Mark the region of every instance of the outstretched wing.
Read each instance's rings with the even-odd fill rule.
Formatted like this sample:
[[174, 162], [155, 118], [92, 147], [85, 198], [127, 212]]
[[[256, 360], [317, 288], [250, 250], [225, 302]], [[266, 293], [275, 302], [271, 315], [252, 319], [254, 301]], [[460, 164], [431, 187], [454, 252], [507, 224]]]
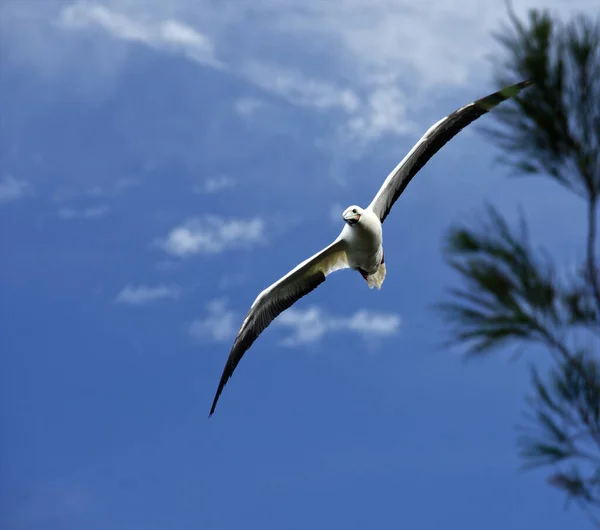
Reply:
[[521, 90], [531, 84], [531, 81], [524, 81], [507, 87], [458, 109], [433, 125], [429, 129], [399, 164], [392, 171], [385, 180], [382, 186], [368, 208], [378, 215], [381, 222], [383, 223], [395, 202], [407, 186], [411, 180], [430, 159], [437, 152], [450, 140], [464, 128], [484, 114], [488, 112], [502, 102], [514, 96]]
[[236, 337], [225, 366], [218, 386], [210, 412], [209, 417], [212, 415], [222, 391], [244, 354], [267, 326], [282, 312], [291, 306], [298, 300], [309, 293], [322, 283], [331, 272], [348, 267], [346, 252], [346, 242], [338, 238], [329, 246], [300, 264], [286, 275], [259, 294], [250, 309]]

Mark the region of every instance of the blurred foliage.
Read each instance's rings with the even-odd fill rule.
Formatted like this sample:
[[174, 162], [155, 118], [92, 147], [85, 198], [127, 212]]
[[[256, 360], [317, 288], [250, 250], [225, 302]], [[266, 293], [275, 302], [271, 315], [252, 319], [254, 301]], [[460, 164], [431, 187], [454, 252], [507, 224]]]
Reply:
[[598, 243], [598, 199], [600, 192], [600, 18], [578, 15], [565, 23], [545, 11], [532, 10], [524, 23], [509, 10], [509, 23], [495, 36], [502, 49], [500, 56], [495, 58], [496, 84], [501, 87], [520, 79], [532, 79], [533, 85], [493, 112], [495, 124], [483, 132], [501, 151], [500, 160], [518, 175], [535, 175], [552, 179], [564, 187], [565, 193], [575, 193], [586, 206], [585, 257], [576, 270], [564, 272], [547, 253], [532, 246], [523, 214], [518, 228], [513, 228], [495, 208], [488, 206], [483, 221], [479, 220], [476, 227], [452, 226], [446, 237], [445, 252], [449, 264], [459, 275], [459, 287], [452, 288], [439, 308], [451, 331], [450, 343], [466, 347], [468, 357], [478, 356], [511, 346], [519, 347], [522, 352], [535, 347], [547, 351], [552, 361], [550, 372], [542, 376], [534, 366], [531, 370], [532, 392], [527, 401], [526, 421], [518, 440], [519, 449], [527, 467], [546, 467], [551, 469], [548, 481], [580, 505], [600, 529], [595, 510], [600, 510], [600, 272], [597, 261]]

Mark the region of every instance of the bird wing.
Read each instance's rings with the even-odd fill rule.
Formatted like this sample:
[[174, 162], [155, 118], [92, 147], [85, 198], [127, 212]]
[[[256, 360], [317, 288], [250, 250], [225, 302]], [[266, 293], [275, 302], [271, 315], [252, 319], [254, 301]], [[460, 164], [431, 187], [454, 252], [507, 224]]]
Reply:
[[502, 102], [516, 95], [522, 89], [530, 85], [532, 81], [525, 81], [509, 86], [460, 108], [431, 126], [400, 163], [389, 174], [368, 208], [378, 215], [383, 224], [393, 205], [412, 179], [431, 158], [437, 152], [450, 140], [464, 128], [484, 114], [488, 112]]
[[278, 315], [291, 306], [298, 300], [312, 291], [318, 286], [325, 281], [326, 277], [334, 271], [349, 267], [346, 254], [347, 242], [338, 237], [334, 242], [316, 254], [301, 263], [286, 275], [260, 293], [255, 300], [246, 316], [236, 337], [225, 366], [216, 392], [209, 416], [213, 414], [218, 400], [225, 385], [231, 376], [245, 352], [249, 349], [255, 340]]

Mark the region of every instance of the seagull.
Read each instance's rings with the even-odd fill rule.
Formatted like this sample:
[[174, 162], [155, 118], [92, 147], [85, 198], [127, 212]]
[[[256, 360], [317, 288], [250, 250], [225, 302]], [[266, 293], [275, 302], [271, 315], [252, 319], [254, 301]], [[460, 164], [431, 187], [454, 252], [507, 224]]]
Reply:
[[527, 80], [507, 87], [462, 107], [443, 118], [430, 127], [404, 158], [391, 172], [367, 208], [351, 205], [341, 213], [345, 224], [340, 234], [331, 244], [298, 265], [287, 274], [261, 292], [254, 301], [238, 332], [225, 365], [208, 417], [213, 414], [222, 391], [243, 356], [258, 337], [278, 315], [323, 283], [328, 275], [335, 271], [348, 268], [359, 272], [369, 287], [380, 289], [386, 275], [382, 233], [382, 224], [396, 201], [412, 179], [439, 150], [465, 127], [504, 101], [515, 96], [524, 88], [530, 85], [531, 81]]

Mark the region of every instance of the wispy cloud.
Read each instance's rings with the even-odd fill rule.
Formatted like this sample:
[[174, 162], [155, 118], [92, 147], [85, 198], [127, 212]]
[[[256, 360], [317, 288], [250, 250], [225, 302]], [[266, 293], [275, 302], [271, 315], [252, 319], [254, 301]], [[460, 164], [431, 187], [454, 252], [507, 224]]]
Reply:
[[191, 60], [200, 63], [220, 68], [222, 64], [216, 57], [213, 43], [207, 36], [188, 25], [173, 19], [167, 19], [152, 23], [146, 20], [129, 16], [119, 11], [113, 10], [103, 5], [86, 1], [80, 1], [66, 7], [61, 12], [60, 21], [65, 28], [79, 30], [93, 28], [101, 28], [115, 38], [147, 45], [165, 51], [183, 54]]
[[115, 299], [115, 303], [134, 305], [144, 305], [162, 299], [175, 299], [179, 297], [181, 292], [179, 288], [175, 286], [158, 285], [153, 287], [142, 285], [137, 286], [127, 285], [119, 292]]
[[[289, 52], [288, 75], [277, 74], [276, 89], [294, 93], [297, 89], [288, 87], [291, 81], [305, 84], [309, 79], [322, 86], [324, 65], [330, 78], [344, 79], [350, 93], [365, 89], [369, 91], [385, 86], [411, 86], [411, 96], [427, 96], [424, 90], [467, 85], [474, 77], [482, 79], [488, 75], [484, 68], [486, 56], [494, 44], [490, 34], [506, 16], [506, 6], [503, 2], [483, 3], [478, 0], [429, 0], [427, 4], [416, 4], [409, 0], [372, 0], [366, 8], [364, 0], [331, 0], [327, 2], [296, 0], [264, 0], [254, 3], [226, 4], [209, 0], [170, 0], [166, 2], [155, 0], [79, 0], [65, 6], [64, 2], [43, 2], [49, 5], [41, 17], [47, 19], [58, 6], [60, 23], [65, 30], [101, 29], [118, 39], [145, 44], [162, 50], [182, 53], [194, 60], [215, 66], [224, 64], [215, 58], [215, 42], [227, 50], [229, 66], [236, 72], [247, 68], [239, 65], [267, 62], [272, 46], [260, 46], [260, 42], [275, 43]], [[596, 13], [596, 0], [537, 0], [514, 0], [514, 9], [520, 17], [531, 7], [549, 8], [561, 14], [577, 11]], [[27, 15], [19, 0], [13, 0], [12, 22], [30, 23], [39, 10], [36, 4]], [[263, 82], [250, 67], [249, 75], [259, 84]], [[246, 23], [251, 14], [252, 24]]]
[[235, 109], [238, 114], [245, 117], [248, 117], [256, 113], [258, 109], [264, 106], [265, 102], [259, 99], [250, 97], [241, 97], [236, 100], [234, 106]]
[[[285, 67], [262, 60], [245, 58], [226, 68], [262, 89], [294, 105], [314, 109], [321, 112], [338, 111], [347, 115], [335, 129], [341, 141], [367, 143], [386, 134], [402, 134], [409, 129], [406, 114], [407, 101], [405, 96], [393, 83], [368, 89], [364, 100], [351, 86], [344, 86], [315, 75], [308, 75], [298, 68]], [[225, 68], [225, 64], [216, 59], [214, 46], [211, 40], [196, 29], [173, 19], [159, 20], [151, 23], [139, 17], [130, 16], [102, 5], [85, 2], [79, 2], [63, 9], [60, 19], [62, 24], [67, 29], [77, 30], [101, 28], [115, 38], [147, 45], [156, 49], [185, 55], [192, 60], [211, 67]], [[254, 98], [239, 98], [233, 107], [240, 115], [249, 116], [261, 106], [262, 102]]]
[[360, 111], [350, 116], [346, 125], [342, 128], [341, 132], [348, 140], [366, 144], [388, 134], [394, 134], [399, 135], [412, 132], [418, 127], [408, 117], [409, 98], [399, 89], [392, 85], [386, 85], [375, 89], [369, 94], [365, 105], [361, 106]]
[[23, 180], [17, 179], [15, 177], [8, 175], [3, 178], [0, 182], [0, 203], [4, 203], [14, 201], [21, 198], [31, 190], [31, 187], [29, 183]]
[[[360, 310], [347, 317], [330, 315], [319, 307], [312, 307], [305, 310], [299, 310], [292, 307], [283, 312], [274, 320], [273, 325], [286, 329], [290, 332], [282, 341], [282, 345], [292, 347], [317, 343], [326, 335], [333, 332], [348, 332], [356, 334], [366, 339], [382, 339], [398, 333], [402, 321], [398, 314]], [[205, 315], [193, 321], [188, 328], [189, 333], [195, 338], [220, 342], [232, 340], [241, 321], [237, 322], [238, 315], [228, 307], [228, 298], [218, 298], [207, 304]]]
[[223, 176], [214, 177], [205, 179], [203, 183], [194, 187], [193, 190], [198, 193], [215, 193], [222, 190], [233, 187], [235, 185], [235, 181], [231, 177]]
[[234, 337], [236, 332], [235, 313], [227, 307], [227, 298], [219, 298], [208, 303], [205, 311], [205, 315], [191, 322], [188, 327], [189, 334], [194, 338], [203, 340], [208, 339], [218, 342], [229, 341]]
[[354, 112], [360, 107], [360, 99], [353, 91], [316, 78], [312, 78], [305, 75], [300, 70], [285, 68], [256, 61], [251, 61], [244, 68], [244, 75], [256, 85], [283, 98], [299, 106], [310, 107], [320, 110], [339, 109], [349, 112]]
[[107, 205], [99, 205], [86, 208], [78, 209], [65, 207], [58, 210], [58, 215], [61, 219], [68, 220], [82, 219], [87, 220], [98, 219], [106, 215], [110, 209]]
[[315, 109], [319, 111], [339, 111], [344, 115], [339, 119], [339, 123], [335, 128], [341, 141], [366, 144], [388, 134], [401, 134], [412, 132], [415, 126], [407, 117], [409, 102], [408, 97], [391, 81], [368, 89], [364, 98], [352, 88], [318, 78], [306, 76], [299, 70], [294, 70], [276, 65], [254, 61], [244, 68], [244, 75], [253, 83], [295, 105]]
[[[475, 81], [483, 81], [490, 76], [485, 58], [495, 46], [490, 33], [507, 14], [503, 2], [484, 5], [477, 0], [430, 0], [426, 6], [405, 0], [373, 0], [366, 9], [363, 0], [334, 0], [323, 2], [264, 0], [258, 3], [229, 5], [208, 0], [172, 0], [165, 2], [142, 0], [104, 0], [100, 2], [78, 1], [59, 10], [60, 27], [67, 31], [103, 34], [124, 42], [134, 42], [164, 52], [182, 55], [197, 63], [225, 71], [293, 104], [322, 113], [332, 113], [332, 127], [323, 133], [345, 143], [358, 143], [361, 147], [386, 135], [398, 135], [413, 132], [415, 115], [443, 90], [467, 87]], [[595, 0], [544, 0], [536, 7], [550, 7], [561, 13], [574, 9], [595, 13]], [[30, 25], [44, 23], [47, 16], [23, 16], [19, 6], [14, 22], [28, 25], [29, 34], [37, 35]], [[258, 108], [256, 100], [243, 98], [234, 103], [235, 112], [249, 116]], [[271, 45], [264, 46], [265, 41], [285, 50], [286, 63], [278, 62]], [[534, 4], [528, 0], [521, 0], [513, 6], [519, 16]], [[44, 50], [47, 39], [41, 39], [45, 46], [39, 46], [40, 68], [49, 62]], [[11, 34], [23, 47], [31, 46], [19, 33], [11, 28]], [[63, 46], [58, 46], [57, 53], [70, 57]], [[223, 61], [217, 57], [216, 49], [222, 50]], [[246, 24], [250, 14], [253, 22]]]
[[229, 249], [248, 248], [266, 242], [264, 220], [256, 217], [251, 219], [225, 219], [214, 216], [208, 216], [203, 218], [194, 218], [189, 220], [182, 225], [173, 229], [164, 240], [158, 242], [159, 246], [168, 253], [182, 258], [196, 254], [217, 254]]
[[[364, 0], [333, 0], [326, 2], [295, 0], [283, 2], [267, 0], [246, 9], [252, 9], [257, 26], [256, 31], [289, 35], [290, 45], [305, 48], [308, 52], [318, 49], [331, 70], [352, 72], [352, 84], [375, 87], [389, 85], [410, 85], [418, 91], [465, 86], [474, 78], [483, 79], [489, 75], [484, 58], [494, 46], [491, 31], [498, 28], [499, 22], [507, 17], [505, 2], [481, 2], [477, 0], [430, 0], [426, 3], [416, 4], [410, 0], [373, 0], [366, 5]], [[569, 3], [562, 0], [516, 0], [512, 3], [517, 14], [522, 17], [532, 7], [542, 8], [547, 7], [562, 14], [571, 13], [575, 10], [597, 13], [596, 0], [575, 0]], [[276, 28], [268, 23], [277, 16]], [[241, 14], [239, 20], [245, 20]]]
[[140, 185], [140, 181], [133, 177], [123, 177], [108, 185], [94, 185], [81, 189], [65, 188], [57, 191], [52, 195], [52, 200], [57, 203], [61, 203], [73, 200], [73, 201], [81, 199], [85, 200], [90, 199], [105, 199], [119, 195], [135, 187]]
[[360, 335], [366, 339], [387, 337], [397, 333], [400, 329], [401, 319], [398, 314], [392, 313], [373, 312], [366, 310], [360, 310], [347, 317], [329, 315], [320, 308], [312, 307], [305, 310], [296, 309], [292, 307], [280, 315], [274, 322], [280, 327], [286, 328], [291, 332], [281, 343], [287, 346], [296, 346], [320, 341], [327, 334], [339, 331], [351, 332]]

